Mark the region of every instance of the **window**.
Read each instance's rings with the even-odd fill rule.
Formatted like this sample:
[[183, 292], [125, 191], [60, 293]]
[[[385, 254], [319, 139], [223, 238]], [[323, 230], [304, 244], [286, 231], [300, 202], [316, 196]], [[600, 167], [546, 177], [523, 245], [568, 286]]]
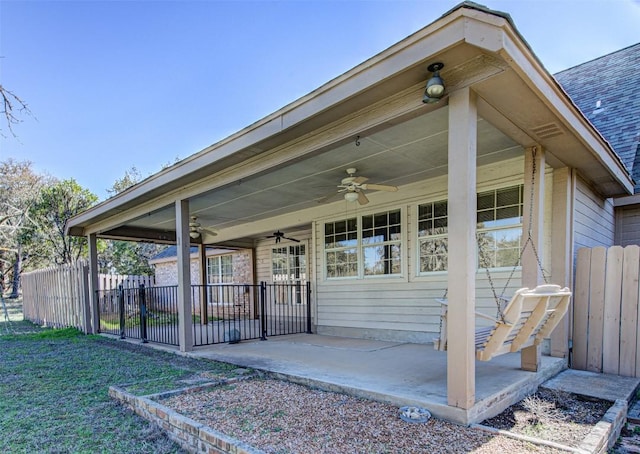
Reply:
[[523, 185], [480, 193], [477, 200], [478, 206], [477, 220], [478, 254], [479, 267], [487, 268], [511, 267], [520, 265], [519, 259], [521, 247], [523, 203]]
[[272, 283], [285, 283], [306, 282], [306, 262], [305, 245], [296, 245], [294, 246], [283, 246], [272, 249]]
[[343, 221], [331, 222], [325, 224], [325, 246], [326, 270], [328, 278], [354, 277], [358, 275], [358, 255], [357, 248], [358, 244], [357, 233], [357, 218], [352, 218]]
[[386, 212], [362, 217], [362, 246], [364, 269], [364, 276], [377, 275], [401, 274], [401, 221], [400, 210], [394, 211]]
[[[482, 268], [488, 268], [511, 267], [519, 264], [522, 232], [523, 185], [482, 192], [477, 195], [477, 227], [478, 249], [478, 266]], [[447, 200], [418, 205], [418, 222], [419, 268], [421, 273], [447, 270], [448, 221]]]
[[447, 200], [424, 204], [418, 206], [418, 242], [420, 262], [419, 267], [420, 272], [447, 271], [448, 250], [447, 247], [448, 243], [447, 236]]
[[326, 275], [328, 279], [335, 278], [392, 275], [402, 274], [402, 245], [401, 210], [393, 210], [340, 221], [325, 223], [325, 257]]
[[223, 255], [221, 256], [207, 257], [207, 283], [212, 285], [215, 284], [228, 284], [233, 283], [233, 259], [232, 255]]
[[211, 304], [230, 304], [228, 291], [222, 285], [233, 283], [233, 255], [222, 255], [220, 256], [207, 257], [207, 284], [216, 286], [208, 289], [207, 294], [207, 301]]
[[306, 304], [306, 294], [303, 286], [307, 281], [307, 265], [306, 260], [305, 245], [301, 245], [276, 247], [272, 249], [272, 283], [279, 284], [273, 288], [273, 296], [275, 304]]

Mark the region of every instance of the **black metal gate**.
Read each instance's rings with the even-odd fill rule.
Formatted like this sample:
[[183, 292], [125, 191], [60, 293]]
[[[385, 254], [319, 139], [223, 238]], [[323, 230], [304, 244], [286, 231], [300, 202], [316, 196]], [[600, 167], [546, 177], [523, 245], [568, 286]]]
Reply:
[[[264, 340], [272, 336], [302, 333], [311, 333], [311, 313], [310, 309], [311, 291], [308, 283], [285, 283], [269, 284], [262, 281], [259, 285], [243, 284], [191, 285], [193, 345], [198, 346], [222, 343], [235, 343], [243, 340], [258, 339]], [[100, 322], [100, 332], [118, 335], [122, 338], [132, 338], [179, 346], [178, 302], [178, 286], [156, 287], [146, 287], [142, 284], [139, 288], [98, 291], [98, 302]]]

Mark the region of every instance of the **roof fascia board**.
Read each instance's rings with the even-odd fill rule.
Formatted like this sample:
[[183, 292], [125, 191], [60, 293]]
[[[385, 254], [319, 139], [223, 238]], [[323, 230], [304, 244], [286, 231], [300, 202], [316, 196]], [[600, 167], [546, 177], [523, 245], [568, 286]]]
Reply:
[[619, 197], [613, 199], [613, 203], [614, 207], [622, 207], [632, 205], [636, 205], [640, 204], [640, 194], [634, 194], [634, 195]]
[[540, 97], [547, 100], [547, 105], [564, 124], [571, 131], [578, 137], [588, 150], [595, 150], [594, 155], [609, 171], [623, 188], [629, 193], [633, 193], [633, 181], [621, 161], [607, 142], [575, 105], [570, 98], [557, 82], [540, 63], [526, 44], [510, 26], [505, 28], [504, 42], [500, 53], [504, 60], [508, 62], [526, 84]]

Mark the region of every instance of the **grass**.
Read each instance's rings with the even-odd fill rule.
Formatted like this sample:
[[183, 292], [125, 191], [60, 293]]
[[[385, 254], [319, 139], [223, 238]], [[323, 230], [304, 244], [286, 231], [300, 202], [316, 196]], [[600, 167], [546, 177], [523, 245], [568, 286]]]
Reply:
[[74, 329], [43, 329], [12, 316], [9, 322], [0, 317], [0, 427], [0, 453], [98, 453], [175, 453], [183, 451], [157, 428], [108, 398], [108, 386], [128, 384], [127, 389], [140, 394], [159, 392], [182, 387], [179, 382], [204, 372], [215, 375], [232, 376], [234, 367], [226, 364], [187, 358], [135, 344], [94, 336], [87, 336]]

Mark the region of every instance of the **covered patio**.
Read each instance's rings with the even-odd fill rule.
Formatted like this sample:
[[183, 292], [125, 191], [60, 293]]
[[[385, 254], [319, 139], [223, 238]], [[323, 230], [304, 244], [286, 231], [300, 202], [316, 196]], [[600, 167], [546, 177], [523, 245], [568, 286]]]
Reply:
[[544, 356], [538, 372], [529, 372], [521, 370], [519, 354], [502, 355], [489, 363], [477, 361], [476, 366], [476, 402], [466, 411], [447, 404], [447, 354], [433, 350], [432, 345], [389, 342], [306, 334], [272, 337], [267, 341], [248, 341], [235, 344], [223, 344], [198, 348], [186, 355], [220, 361], [244, 367], [265, 371], [277, 377], [316, 388], [333, 391], [401, 406], [418, 406], [427, 409], [436, 417], [466, 425], [480, 422], [495, 415], [537, 389], [540, 384], [556, 375], [566, 367], [565, 359]]
[[[252, 249], [257, 280], [276, 281], [275, 258], [282, 248], [300, 247], [295, 254], [305, 266], [303, 277], [311, 286], [310, 306], [314, 333], [333, 335], [351, 347], [336, 349], [330, 336], [313, 336], [215, 347], [216, 355], [242, 357], [253, 367], [283, 364], [327, 376], [327, 383], [391, 395], [400, 402], [422, 403], [437, 415], [463, 423], [472, 422], [513, 402], [521, 392], [526, 392], [567, 365], [569, 332], [567, 319], [551, 335], [549, 353], [558, 358], [542, 357], [539, 345], [480, 364], [475, 354], [475, 310], [495, 314], [494, 283], [511, 292], [520, 287], [534, 288], [545, 280], [571, 288], [574, 239], [573, 212], [578, 184], [603, 197], [632, 192], [632, 180], [609, 145], [587, 121], [532, 52], [507, 15], [466, 1], [413, 35], [262, 120], [168, 168], [70, 220], [69, 234], [88, 237], [92, 279], [97, 275], [97, 238], [177, 244], [179, 350], [200, 355], [210, 354], [193, 348], [190, 245], [205, 246]], [[429, 343], [439, 335], [440, 306], [435, 300], [446, 292], [448, 300], [448, 352], [435, 352]], [[495, 242], [491, 276], [479, 268], [477, 231], [481, 227]], [[433, 63], [441, 63], [446, 90], [441, 99], [424, 99], [425, 82], [432, 78]], [[478, 199], [488, 193], [490, 221], [480, 222]], [[264, 240], [282, 229], [300, 243]], [[444, 223], [437, 227], [433, 207], [445, 207]], [[98, 326], [96, 294], [90, 293], [94, 327]], [[516, 197], [509, 207], [498, 201], [505, 190]], [[428, 248], [439, 241], [444, 252], [435, 253]], [[527, 238], [536, 246], [520, 251]], [[387, 390], [370, 389], [375, 381]], [[398, 191], [378, 190], [382, 184]], [[302, 359], [284, 361], [288, 354]], [[207, 227], [194, 232], [194, 225]]]

